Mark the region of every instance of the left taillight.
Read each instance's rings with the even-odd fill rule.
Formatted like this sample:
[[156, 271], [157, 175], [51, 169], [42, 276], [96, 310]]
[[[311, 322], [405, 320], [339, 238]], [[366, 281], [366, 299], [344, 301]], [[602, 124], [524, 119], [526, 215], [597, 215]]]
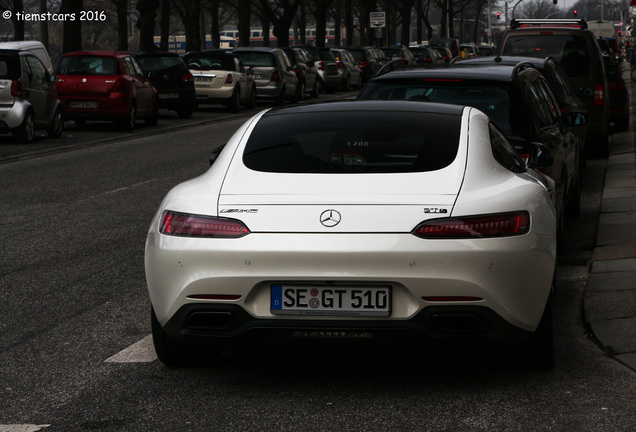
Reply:
[[505, 237], [522, 235], [527, 233], [530, 228], [530, 217], [528, 212], [524, 211], [499, 214], [461, 217], [428, 220], [418, 225], [412, 233], [416, 236], [427, 239], [457, 239], [480, 238]]
[[11, 95], [14, 97], [22, 96], [23, 92], [22, 91], [22, 86], [21, 82], [16, 80], [17, 81], [12, 81], [11, 88]]
[[191, 73], [186, 73], [181, 76], [181, 80], [184, 82], [192, 82], [194, 81], [193, 76]]
[[242, 237], [250, 233], [249, 229], [241, 222], [237, 220], [206, 216], [188, 214], [165, 210], [162, 215], [159, 228], [159, 232], [166, 235], [186, 237], [221, 238], [237, 238]]

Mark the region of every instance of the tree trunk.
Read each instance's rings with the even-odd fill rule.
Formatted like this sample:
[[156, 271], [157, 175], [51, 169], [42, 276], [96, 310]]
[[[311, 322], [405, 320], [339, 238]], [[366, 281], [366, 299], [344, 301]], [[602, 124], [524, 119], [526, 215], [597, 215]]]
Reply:
[[128, 6], [128, 0], [116, 0], [117, 16], [117, 21], [118, 43], [117, 49], [120, 51], [127, 51], [128, 49]]
[[251, 0], [238, 0], [238, 22], [239, 42], [239, 46], [246, 47], [250, 46], [250, 32], [251, 10]]
[[161, 37], [160, 46], [160, 50], [165, 51], [169, 49], [170, 23], [170, 0], [161, 0], [161, 10], [160, 31]]
[[211, 20], [211, 42], [213, 48], [220, 48], [220, 35], [219, 14], [219, 10], [220, 4], [219, 0], [211, 0], [210, 10]]
[[[43, 20], [39, 22], [39, 34], [40, 40], [47, 49], [49, 49], [49, 41], [48, 22], [47, 20]], [[48, 12], [47, 4], [46, 0], [38, 0], [38, 7], [39, 13], [44, 14]]]
[[346, 42], [345, 42], [347, 46], [353, 46], [354, 42], [354, 32], [353, 9], [353, 0], [344, 0], [345, 4], [345, 16]]
[[[73, 51], [78, 51], [82, 49], [82, 29], [80, 19], [74, 20], [65, 20], [63, 23], [63, 52], [65, 53]], [[73, 14], [78, 18], [83, 9], [82, 0], [62, 0], [62, 4], [60, 9], [60, 13]]]
[[139, 36], [139, 49], [142, 51], [149, 51], [153, 50], [154, 44], [154, 29], [155, 19], [159, 5], [159, 0], [137, 0], [136, 8], [139, 12], [139, 17], [137, 25], [140, 31]]
[[199, 18], [201, 10], [201, 4], [200, 0], [186, 0], [186, 8], [184, 24], [186, 40], [186, 52], [193, 51], [201, 51], [200, 21]]

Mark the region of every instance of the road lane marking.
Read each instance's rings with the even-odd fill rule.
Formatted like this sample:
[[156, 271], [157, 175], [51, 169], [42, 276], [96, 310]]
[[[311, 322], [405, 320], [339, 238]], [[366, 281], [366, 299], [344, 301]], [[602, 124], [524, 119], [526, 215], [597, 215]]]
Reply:
[[123, 191], [135, 188], [157, 180], [156, 178], [138, 183], [123, 187], [110, 191], [95, 195], [78, 201], [80, 203], [110, 195]]
[[[152, 335], [145, 336], [146, 337], [116, 354], [105, 360], [105, 362], [116, 363], [144, 363], [151, 362], [157, 359], [157, 356], [153, 344]], [[0, 432], [4, 432], [1, 429]]]
[[36, 432], [52, 425], [44, 425], [24, 424], [20, 424], [4, 425], [0, 424], [0, 432]]

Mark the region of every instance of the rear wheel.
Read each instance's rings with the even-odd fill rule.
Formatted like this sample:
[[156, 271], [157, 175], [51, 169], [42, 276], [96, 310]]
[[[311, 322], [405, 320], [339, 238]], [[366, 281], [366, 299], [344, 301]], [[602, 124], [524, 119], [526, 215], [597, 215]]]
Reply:
[[130, 105], [128, 115], [123, 119], [117, 122], [120, 128], [125, 131], [129, 132], [133, 132], [135, 130], [136, 122], [136, 106], [133, 101]]
[[15, 134], [20, 142], [23, 143], [28, 144], [33, 142], [35, 134], [35, 121], [34, 114], [30, 108], [26, 113], [24, 118], [22, 124], [15, 129]]
[[62, 135], [64, 124], [62, 108], [58, 107], [55, 112], [52, 121], [47, 129], [47, 133], [49, 137], [54, 138], [58, 138]]
[[276, 97], [274, 102], [276, 106], [280, 106], [284, 104], [285, 98], [286, 89], [287, 88], [283, 87], [280, 92], [279, 96]]
[[152, 113], [150, 117], [145, 119], [145, 122], [146, 126], [153, 126], [157, 125], [159, 118], [159, 105], [157, 100], [155, 99], [154, 103], [153, 104]]
[[535, 331], [521, 348], [518, 353], [520, 362], [528, 366], [546, 369], [554, 367], [555, 357], [553, 319], [553, 293], [551, 293], [546, 304], [541, 321]]
[[228, 107], [231, 112], [234, 113], [238, 113], [240, 110], [240, 96], [238, 87], [236, 87], [228, 103]]

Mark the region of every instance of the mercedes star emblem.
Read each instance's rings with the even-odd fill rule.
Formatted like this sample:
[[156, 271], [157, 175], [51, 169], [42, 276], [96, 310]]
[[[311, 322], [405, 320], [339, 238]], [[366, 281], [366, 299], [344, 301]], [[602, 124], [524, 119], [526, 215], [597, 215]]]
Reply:
[[341, 214], [337, 211], [332, 209], [328, 209], [323, 212], [320, 216], [320, 223], [326, 227], [333, 227], [339, 224], [341, 220]]

